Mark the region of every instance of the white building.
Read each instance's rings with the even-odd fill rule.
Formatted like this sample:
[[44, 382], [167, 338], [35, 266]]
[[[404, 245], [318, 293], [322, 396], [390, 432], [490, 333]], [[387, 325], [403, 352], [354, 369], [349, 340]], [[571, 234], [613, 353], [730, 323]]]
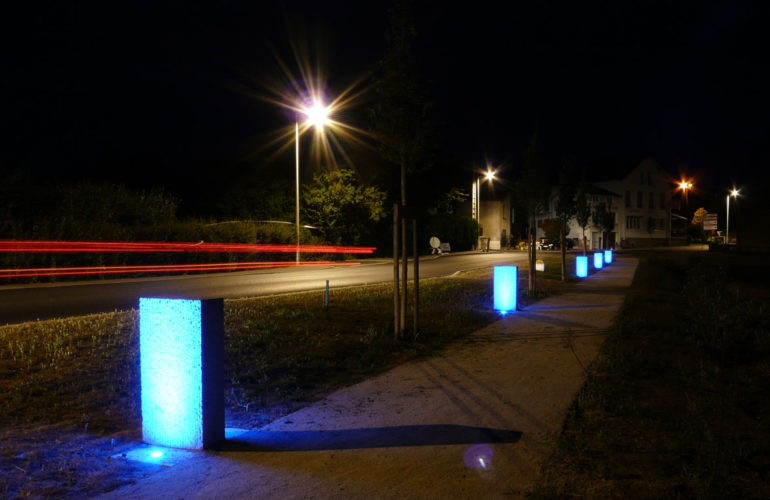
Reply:
[[[672, 238], [671, 229], [671, 197], [673, 188], [666, 172], [653, 159], [645, 159], [629, 171], [619, 172], [620, 176], [592, 183], [589, 188], [589, 202], [593, 213], [598, 205], [603, 202], [615, 213], [615, 229], [609, 233], [608, 245], [614, 247], [626, 247], [679, 244], [685, 244], [684, 238]], [[602, 248], [602, 232], [591, 220], [586, 230], [589, 249]], [[582, 231], [573, 217], [569, 224], [569, 231], [567, 237], [575, 240], [577, 246], [581, 245]], [[554, 218], [556, 194], [554, 189], [549, 205], [547, 214], [539, 219]], [[545, 236], [539, 221], [538, 226], [538, 237]]]

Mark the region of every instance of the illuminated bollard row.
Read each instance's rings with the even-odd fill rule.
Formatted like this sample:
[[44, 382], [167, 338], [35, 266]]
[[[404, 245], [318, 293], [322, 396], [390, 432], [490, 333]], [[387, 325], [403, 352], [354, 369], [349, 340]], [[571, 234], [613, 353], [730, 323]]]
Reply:
[[[606, 265], [613, 263], [613, 257], [612, 250], [605, 250], [602, 252], [595, 252], [593, 255], [593, 264], [595, 269], [602, 269]], [[588, 276], [588, 256], [576, 256], [576, 276], [579, 278], [584, 278]]]

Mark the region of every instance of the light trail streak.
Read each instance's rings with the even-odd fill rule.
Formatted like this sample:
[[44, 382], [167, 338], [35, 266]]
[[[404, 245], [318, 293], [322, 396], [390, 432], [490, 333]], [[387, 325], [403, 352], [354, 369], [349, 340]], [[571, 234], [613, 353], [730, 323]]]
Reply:
[[0, 269], [0, 278], [8, 278], [79, 275], [114, 274], [121, 274], [155, 272], [181, 272], [228, 271], [286, 267], [312, 267], [335, 266], [351, 266], [360, 265], [359, 262], [308, 261], [297, 263], [293, 261], [280, 261], [270, 262], [260, 261], [258, 262], [238, 262], [173, 265], [146, 265], [124, 266], [107, 266], [40, 268]]
[[[182, 242], [117, 242], [95, 241], [51, 241], [8, 240], [0, 242], [0, 252], [39, 253], [123, 253], [146, 252], [210, 252], [233, 253], [294, 253], [298, 250], [296, 245], [282, 244], [261, 244]], [[310, 245], [300, 245], [299, 250], [303, 253], [352, 254], [372, 254], [377, 247]]]

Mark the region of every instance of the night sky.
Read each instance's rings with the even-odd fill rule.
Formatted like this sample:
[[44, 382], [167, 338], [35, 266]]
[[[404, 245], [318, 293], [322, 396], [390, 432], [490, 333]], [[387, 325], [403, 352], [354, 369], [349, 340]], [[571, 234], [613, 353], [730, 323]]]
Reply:
[[[586, 164], [617, 158], [655, 157], [670, 173], [691, 176], [704, 191], [720, 191], [734, 182], [744, 186], [756, 183], [770, 161], [770, 77], [767, 32], [761, 2], [572, 2], [513, 2], [504, 8], [496, 2], [434, 2], [415, 2], [416, 58], [436, 107], [442, 149], [468, 165], [503, 164], [512, 178], [534, 127], [539, 127], [548, 166], [554, 170], [567, 156]], [[312, 63], [324, 69], [331, 95], [372, 71], [386, 50], [387, 0], [362, 2], [244, 1], [204, 2], [39, 2], [6, 10], [2, 16], [3, 78], [0, 149], [3, 165], [26, 165], [43, 174], [66, 170], [73, 175], [107, 166], [113, 158], [133, 158], [177, 175], [199, 162], [234, 161], [264, 163], [266, 135], [292, 122], [278, 108], [256, 98], [268, 86], [285, 80], [274, 55], [296, 70], [291, 44], [305, 49]], [[365, 95], [347, 118], [365, 127], [367, 107], [375, 97]], [[272, 165], [293, 166], [291, 151], [272, 159]], [[116, 162], [110, 178], [132, 175]]]

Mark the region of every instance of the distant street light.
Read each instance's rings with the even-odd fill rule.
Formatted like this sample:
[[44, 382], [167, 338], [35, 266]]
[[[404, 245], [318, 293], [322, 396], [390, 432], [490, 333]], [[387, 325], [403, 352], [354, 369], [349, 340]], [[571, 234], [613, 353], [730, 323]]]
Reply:
[[491, 183], [495, 178], [495, 171], [488, 166], [487, 171], [484, 175], [479, 177], [474, 183], [474, 187], [476, 202], [476, 219], [478, 224], [480, 225], [480, 217], [481, 195], [481, 183], [484, 179]]
[[[296, 230], [296, 262], [300, 263], [300, 182], [299, 135], [299, 119], [295, 124], [295, 136], [296, 180], [296, 222], [295, 226]], [[313, 99], [312, 106], [301, 109], [302, 112], [307, 118], [304, 123], [309, 126], [315, 126], [317, 130], [322, 130], [324, 126], [329, 122], [329, 107], [325, 106], [319, 100]]]
[[730, 240], [729, 239], [729, 225], [730, 203], [730, 197], [738, 198], [739, 194], [739, 190], [733, 188], [730, 193], [730, 194], [726, 196], [726, 225], [725, 244], [729, 244]]

